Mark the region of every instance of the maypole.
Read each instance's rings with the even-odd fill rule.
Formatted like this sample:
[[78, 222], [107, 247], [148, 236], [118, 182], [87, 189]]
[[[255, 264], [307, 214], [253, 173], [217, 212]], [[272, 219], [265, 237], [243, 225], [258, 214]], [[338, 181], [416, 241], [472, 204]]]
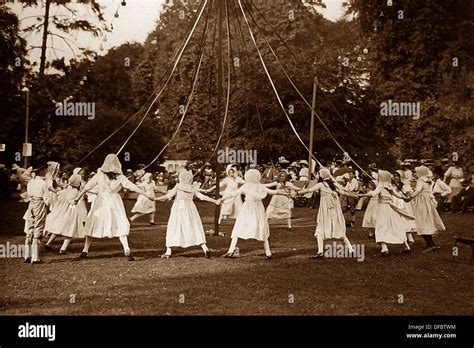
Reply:
[[314, 111], [316, 107], [316, 95], [318, 83], [317, 77], [315, 75], [313, 83], [312, 111], [311, 109], [310, 131], [309, 153], [308, 166], [309, 172], [308, 176], [309, 180], [312, 176], [313, 172], [312, 158], [313, 152], [314, 130], [314, 121], [315, 113]]
[[[223, 79], [223, 20], [224, 10], [223, 12], [224, 1], [218, 0], [218, 35], [217, 56], [218, 60], [217, 83], [217, 118], [216, 123], [218, 127], [222, 127], [222, 122], [221, 118], [222, 110]], [[216, 174], [216, 181], [215, 200], [220, 198], [219, 190], [220, 192], [220, 177], [221, 167], [219, 161], [217, 161]], [[214, 236], [219, 236], [219, 223], [220, 207], [219, 205], [215, 208], [214, 231]], [[217, 129], [217, 134], [220, 134], [221, 129]], [[216, 146], [220, 146], [217, 143]]]

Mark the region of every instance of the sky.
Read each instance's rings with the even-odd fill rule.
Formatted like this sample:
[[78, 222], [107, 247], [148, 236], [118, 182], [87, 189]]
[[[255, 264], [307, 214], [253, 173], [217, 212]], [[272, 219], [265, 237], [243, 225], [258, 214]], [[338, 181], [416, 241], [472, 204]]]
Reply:
[[[96, 37], [83, 33], [77, 33], [67, 36], [66, 42], [58, 37], [51, 37], [48, 46], [53, 45], [58, 48], [55, 52], [49, 49], [48, 59], [66, 57], [67, 60], [74, 57], [78, 52], [76, 45], [88, 48], [101, 54], [105, 54], [110, 48], [129, 42], [144, 42], [149, 33], [154, 29], [165, 0], [126, 0], [126, 6], [121, 6], [122, 0], [97, 0], [103, 7], [105, 23], [109, 28], [113, 25], [113, 31], [104, 36]], [[21, 29], [36, 23], [36, 16], [44, 13], [43, 5], [33, 9], [23, 9], [20, 4], [13, 4], [9, 7], [17, 14], [21, 22]], [[326, 19], [334, 21], [339, 19], [343, 16], [342, 0], [323, 0], [327, 8], [325, 9], [318, 7], [317, 9]], [[92, 11], [80, 5], [70, 5], [73, 9], [77, 10], [79, 16], [90, 20], [94, 17]], [[30, 34], [27, 38], [29, 45], [41, 45], [41, 33]], [[70, 14], [66, 9], [54, 6], [51, 11], [51, 15], [65, 16]], [[30, 53], [30, 61], [39, 61], [40, 49], [33, 49]], [[114, 17], [118, 11], [119, 18]]]

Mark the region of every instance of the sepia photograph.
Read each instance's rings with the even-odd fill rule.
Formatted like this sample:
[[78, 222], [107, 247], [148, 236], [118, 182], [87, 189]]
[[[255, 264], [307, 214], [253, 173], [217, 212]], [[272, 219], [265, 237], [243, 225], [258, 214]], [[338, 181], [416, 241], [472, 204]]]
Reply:
[[[474, 316], [474, 0], [0, 0], [0, 324], [5, 330], [3, 344], [67, 343], [76, 330], [96, 332], [110, 324], [109, 333], [128, 331], [130, 338], [113, 337], [115, 343], [134, 342], [177, 325], [191, 326], [195, 336], [213, 327], [223, 335], [236, 324], [259, 326], [258, 318], [268, 321], [270, 338], [259, 337], [258, 342], [298, 342], [304, 336], [314, 341], [316, 336], [300, 327], [300, 320], [329, 334], [333, 343], [367, 342], [454, 345], [474, 342], [468, 327]], [[299, 327], [300, 336], [282, 330], [292, 324]], [[357, 336], [343, 337], [350, 328], [361, 328]]]

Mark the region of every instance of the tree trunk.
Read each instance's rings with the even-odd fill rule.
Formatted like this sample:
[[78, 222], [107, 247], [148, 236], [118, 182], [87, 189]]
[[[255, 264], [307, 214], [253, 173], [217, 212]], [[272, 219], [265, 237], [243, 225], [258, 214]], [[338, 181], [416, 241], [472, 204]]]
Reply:
[[40, 77], [43, 77], [45, 72], [46, 59], [47, 43], [48, 33], [49, 19], [51, 0], [46, 0], [45, 3], [44, 27], [43, 33], [41, 50], [40, 67], [39, 73]]

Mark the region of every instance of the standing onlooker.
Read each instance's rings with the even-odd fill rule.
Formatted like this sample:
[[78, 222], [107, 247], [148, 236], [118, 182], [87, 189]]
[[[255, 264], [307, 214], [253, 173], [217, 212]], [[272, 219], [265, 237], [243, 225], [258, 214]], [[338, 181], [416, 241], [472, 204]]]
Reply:
[[451, 188], [451, 192], [448, 196], [447, 203], [451, 203], [453, 197], [457, 195], [461, 190], [462, 186], [461, 181], [464, 175], [463, 169], [459, 166], [459, 161], [453, 161], [452, 166], [448, 168], [444, 175], [444, 180]]
[[268, 162], [262, 175], [261, 176], [261, 183], [264, 184], [272, 183], [274, 180], [275, 176], [279, 175], [278, 174], [278, 170], [275, 167], [271, 162]]
[[308, 162], [305, 160], [301, 160], [300, 162], [301, 168], [299, 172], [299, 180], [302, 181], [308, 181], [309, 179], [309, 175]]
[[446, 198], [452, 191], [451, 187], [446, 184], [442, 179], [443, 175], [443, 171], [441, 167], [435, 167], [433, 171], [434, 179], [435, 180], [432, 185], [432, 191], [437, 203], [437, 209], [438, 213], [442, 212]]
[[409, 183], [412, 178], [412, 174], [413, 175], [412, 171], [410, 167], [410, 163], [409, 162], [405, 162], [404, 164], [403, 162], [402, 168], [405, 180], [407, 180]]

